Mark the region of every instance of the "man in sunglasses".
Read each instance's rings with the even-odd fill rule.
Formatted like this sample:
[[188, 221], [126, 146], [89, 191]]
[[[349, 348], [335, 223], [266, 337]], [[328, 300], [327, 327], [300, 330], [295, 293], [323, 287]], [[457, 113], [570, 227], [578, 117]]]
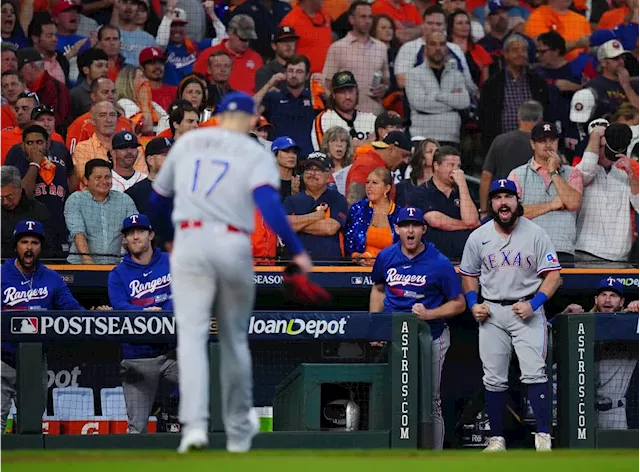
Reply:
[[249, 41], [257, 39], [254, 20], [249, 16], [240, 14], [233, 17], [227, 27], [228, 39], [223, 40], [219, 45], [208, 48], [200, 53], [193, 67], [193, 71], [204, 75], [208, 75], [208, 60], [210, 55], [219, 50], [223, 50], [230, 54], [233, 60], [232, 72], [229, 80], [229, 84], [233, 90], [240, 91], [250, 94], [255, 94], [255, 80], [256, 72], [264, 65], [261, 56], [249, 47]]

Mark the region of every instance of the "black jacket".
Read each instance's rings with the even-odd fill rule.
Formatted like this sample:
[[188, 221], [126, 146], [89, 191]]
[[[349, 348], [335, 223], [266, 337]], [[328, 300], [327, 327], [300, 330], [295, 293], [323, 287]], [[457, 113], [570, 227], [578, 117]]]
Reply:
[[[482, 131], [482, 142], [484, 156], [487, 153], [493, 141], [498, 135], [502, 133], [502, 126], [501, 119], [504, 102], [504, 91], [506, 79], [506, 72], [503, 70], [489, 78], [483, 85], [481, 89], [479, 112], [479, 118]], [[540, 77], [532, 70], [527, 67], [526, 71], [531, 91], [532, 99], [540, 102], [546, 110], [549, 102], [549, 90], [545, 80]]]
[[45, 244], [42, 250], [42, 257], [51, 257], [60, 252], [60, 248], [47, 244], [47, 236], [51, 229], [48, 209], [44, 204], [34, 199], [27, 196], [23, 189], [20, 201], [14, 210], [1, 209], [1, 219], [2, 223], [1, 228], [2, 240], [1, 244], [2, 252], [2, 258], [13, 257], [15, 256], [13, 240], [13, 230], [15, 226], [19, 221], [29, 219], [35, 220], [42, 223], [45, 231]]

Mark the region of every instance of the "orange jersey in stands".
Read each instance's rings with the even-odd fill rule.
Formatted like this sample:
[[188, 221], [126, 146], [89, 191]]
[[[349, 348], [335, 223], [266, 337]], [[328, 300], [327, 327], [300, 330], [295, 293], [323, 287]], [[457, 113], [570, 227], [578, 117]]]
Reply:
[[[68, 129], [67, 136], [66, 145], [72, 155], [77, 144], [90, 138], [95, 132], [95, 127], [91, 120], [91, 113], [90, 111], [75, 119]], [[131, 122], [127, 118], [120, 116], [117, 121], [116, 126], [116, 132], [124, 131], [133, 132], [133, 128]]]
[[[563, 37], [566, 42], [575, 41], [582, 37], [591, 35], [591, 26], [584, 16], [569, 10], [560, 14], [545, 4], [533, 10], [525, 25], [525, 34], [531, 38], [537, 38], [540, 34], [551, 31], [555, 31]], [[579, 48], [568, 52], [564, 57], [569, 61], [573, 60], [582, 52], [587, 52], [587, 48]]]
[[291, 26], [301, 38], [297, 40], [296, 47], [296, 53], [304, 55], [310, 60], [311, 66], [311, 73], [321, 73], [323, 69], [328, 50], [333, 41], [331, 26], [331, 15], [324, 9], [316, 13], [313, 18], [307, 15], [299, 6], [295, 6], [281, 21], [280, 26]]
[[2, 131], [11, 129], [17, 127], [16, 117], [15, 110], [13, 106], [9, 104], [4, 104], [6, 105], [2, 105], [1, 109], [0, 128]]
[[385, 14], [389, 16], [394, 20], [406, 27], [420, 26], [422, 23], [422, 18], [418, 9], [411, 3], [407, 3], [402, 0], [396, 2], [392, 0], [377, 0], [372, 6], [373, 15], [378, 15]]
[[206, 49], [199, 54], [192, 71], [208, 76], [208, 60], [211, 54], [222, 49], [229, 54], [233, 59], [232, 72], [229, 80], [229, 84], [232, 89], [250, 94], [255, 93], [255, 77], [257, 70], [263, 66], [263, 62], [261, 56], [253, 50], [247, 49], [243, 54], [234, 54], [227, 46], [227, 40], [223, 40], [221, 44]]
[[624, 7], [617, 8], [604, 12], [599, 21], [596, 29], [613, 29], [617, 26], [625, 22], [626, 17], [629, 15], [630, 11], [627, 6], [622, 6]]

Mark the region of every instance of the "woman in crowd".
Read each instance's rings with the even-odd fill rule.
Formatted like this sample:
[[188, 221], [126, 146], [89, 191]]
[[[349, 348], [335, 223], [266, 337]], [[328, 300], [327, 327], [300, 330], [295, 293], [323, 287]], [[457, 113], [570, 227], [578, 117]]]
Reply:
[[138, 133], [149, 136], [162, 132], [165, 128], [164, 122], [168, 127], [168, 120], [166, 111], [158, 104], [152, 101], [151, 88], [141, 68], [137, 66], [128, 65], [123, 67], [118, 76], [115, 83], [116, 93], [119, 98], [117, 104], [123, 111], [126, 117], [132, 121], [134, 128]]
[[346, 196], [346, 179], [351, 166], [352, 154], [351, 141], [349, 133], [344, 127], [336, 126], [327, 130], [323, 137], [321, 145], [321, 151], [331, 159], [331, 168], [337, 189], [342, 195]]
[[491, 57], [481, 45], [474, 42], [471, 35], [471, 23], [469, 15], [464, 10], [456, 10], [447, 18], [447, 33], [448, 41], [455, 43], [464, 51], [471, 75], [475, 83], [480, 86], [488, 78], [489, 68], [493, 61]]
[[15, 8], [14, 7], [10, 0], [2, 0], [0, 12], [1, 14], [0, 24], [1, 24], [0, 30], [2, 41], [13, 43], [18, 48], [23, 48], [27, 46], [27, 37], [19, 24]]
[[428, 138], [419, 142], [415, 147], [409, 164], [411, 169], [410, 178], [400, 181], [396, 187], [396, 204], [400, 207], [414, 206], [422, 208], [421, 199], [421, 195], [428, 182], [431, 178], [433, 174], [433, 158], [435, 151], [439, 148], [439, 144], [435, 139]]
[[392, 186], [392, 177], [390, 172], [385, 168], [380, 167], [375, 169], [368, 175], [365, 188], [366, 192], [366, 199], [353, 204], [350, 209], [345, 236], [345, 254], [350, 256], [354, 262], [360, 265], [373, 265], [375, 258], [381, 250], [392, 244], [396, 237], [394, 229], [397, 219], [397, 208], [395, 204], [389, 197]]
[[192, 74], [184, 78], [179, 84], [177, 92], [177, 97], [189, 101], [200, 113], [201, 121], [206, 121], [211, 115], [207, 113], [205, 118], [206, 100], [206, 85], [200, 77]]
[[387, 92], [387, 96], [398, 90], [398, 88], [394, 72], [394, 62], [400, 47], [400, 45], [395, 36], [395, 24], [392, 18], [385, 14], [383, 14], [374, 16], [371, 32], [373, 37], [384, 43], [387, 47], [388, 53], [388, 61], [390, 73], [390, 86]]

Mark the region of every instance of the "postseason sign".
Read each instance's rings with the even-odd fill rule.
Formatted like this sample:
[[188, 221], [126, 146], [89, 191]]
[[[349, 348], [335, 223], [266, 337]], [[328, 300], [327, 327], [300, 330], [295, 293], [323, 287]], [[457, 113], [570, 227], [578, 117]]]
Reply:
[[[136, 312], [66, 312], [38, 311], [20, 312], [3, 312], [2, 321], [2, 340], [17, 342], [105, 340], [140, 342], [175, 342], [176, 330], [175, 319], [172, 312], [155, 312], [151, 314]], [[375, 334], [375, 339], [385, 340], [390, 338], [390, 315], [372, 315], [368, 313], [348, 313], [344, 312], [326, 313], [300, 312], [256, 312], [250, 317], [247, 328], [250, 340], [367, 340]], [[210, 334], [214, 340], [218, 333], [216, 320], [212, 319], [210, 325]]]

